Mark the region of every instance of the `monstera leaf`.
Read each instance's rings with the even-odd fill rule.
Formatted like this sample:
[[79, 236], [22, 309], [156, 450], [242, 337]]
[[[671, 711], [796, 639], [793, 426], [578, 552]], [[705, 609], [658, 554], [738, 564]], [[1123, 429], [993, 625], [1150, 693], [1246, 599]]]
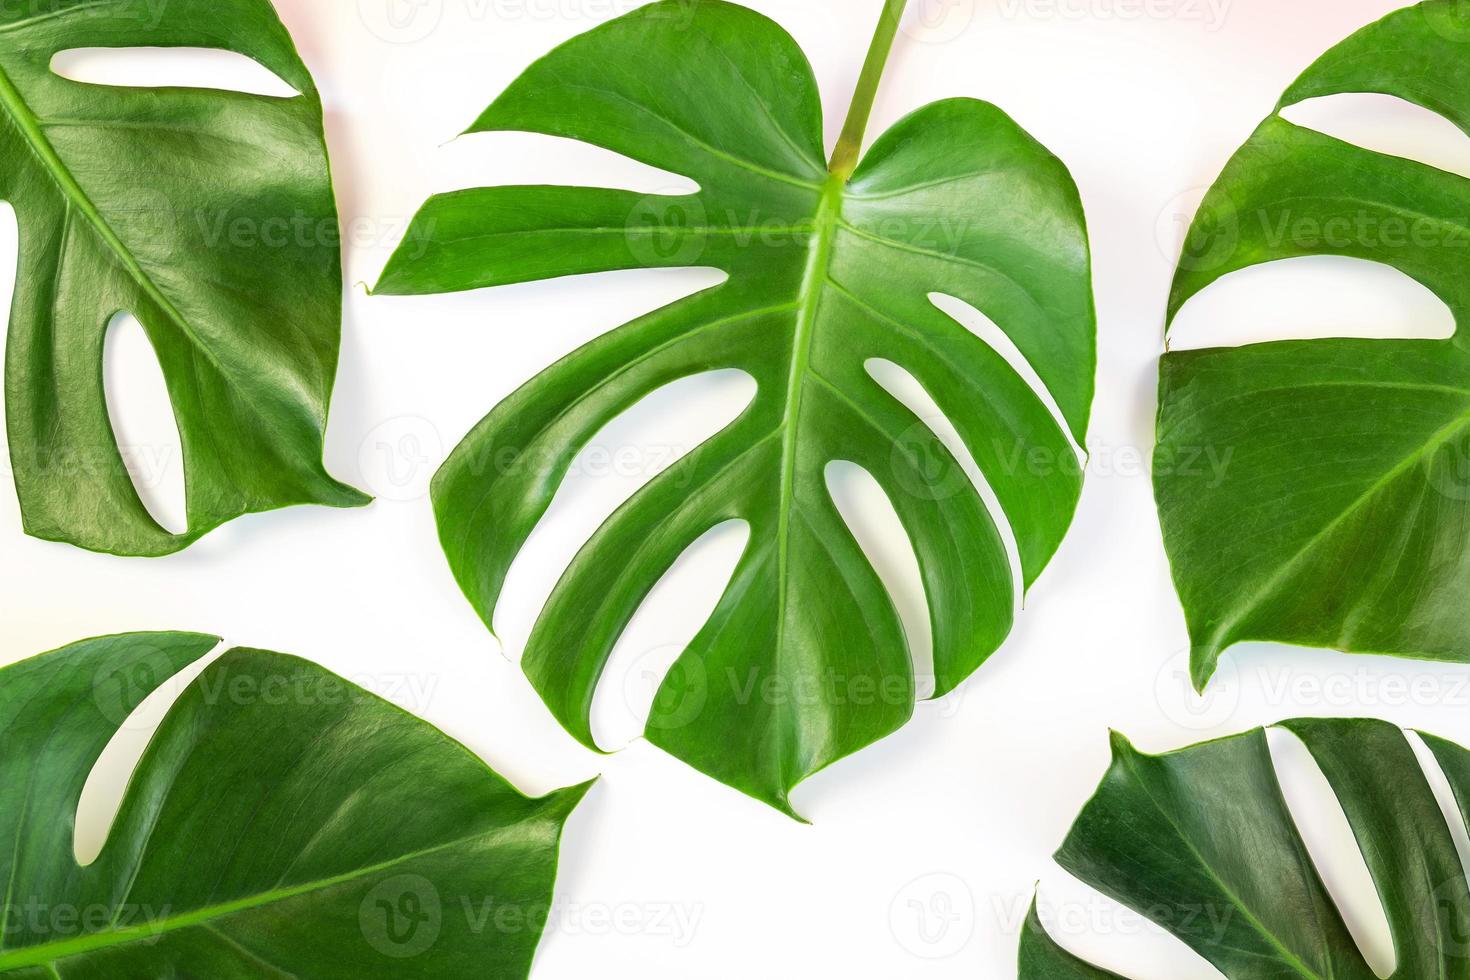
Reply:
[[[1460, 327], [1446, 340], [1328, 339], [1170, 353], [1162, 359], [1156, 492], [1164, 535], [1192, 636], [1194, 682], [1203, 688], [1225, 648], [1244, 640], [1269, 640], [1348, 651], [1470, 661], [1470, 622], [1463, 610], [1470, 593], [1470, 481], [1465, 461], [1470, 449], [1470, 266], [1464, 246], [1470, 239], [1470, 180], [1416, 162], [1373, 152], [1294, 125], [1276, 114], [1260, 126], [1207, 195], [1191, 234], [1170, 299], [1170, 317], [1202, 289], [1231, 272], [1262, 262], [1314, 254], [1337, 254], [1391, 265], [1436, 292], [1455, 313]], [[1470, 8], [1450, 0], [1435, 0], [1391, 15], [1332, 49], [1287, 91], [1281, 106], [1348, 91], [1391, 94], [1443, 114], [1463, 130], [1470, 126]], [[1203, 448], [1231, 461], [1223, 476], [1168, 462], [1197, 457]]]
[[312, 664], [274, 653], [238, 649], [222, 656], [182, 693], [139, 763], [100, 857], [79, 867], [73, 842], [76, 808], [91, 767], [116, 730], [145, 696], [217, 645], [214, 637], [169, 632], [95, 639], [0, 670], [0, 973], [21, 980], [192, 977], [228, 980], [264, 978], [506, 978], [526, 976], [549, 907], [562, 826], [585, 786], [529, 801], [439, 731]]
[[[354, 506], [367, 498], [329, 478], [322, 466], [323, 429], [338, 356], [341, 296], [337, 227], [317, 92], [268, 0], [58, 0], [0, 6], [0, 195], [15, 208], [22, 246], [6, 354], [6, 407], [12, 464], [27, 532], [115, 554], [152, 555], [173, 552], [238, 515], [302, 503]], [[188, 532], [171, 534], [153, 520], [138, 496], [111, 427], [103, 391], [102, 354], [107, 323], [119, 312], [132, 312], [145, 329], [163, 369], [183, 448]], [[301, 93], [292, 99], [222, 91], [116, 88], [72, 82], [51, 72], [52, 56], [71, 47], [198, 46], [224, 49], [254, 58]]]
[[[1316, 869], [1287, 808], [1273, 768], [1263, 729], [1156, 757], [1139, 753], [1120, 736], [1114, 736], [1112, 767], [1056, 857], [1076, 877], [1144, 915], [1187, 944], [1231, 980], [1261, 980], [1291, 977], [1375, 980]], [[1310, 750], [1345, 812], [1383, 905], [1397, 954], [1396, 980], [1470, 977], [1470, 893], [1451, 829], [1403, 731], [1379, 720], [1313, 720], [1283, 722]], [[1034, 909], [1022, 938], [1020, 980], [1064, 980], [1118, 976], [1089, 966], [1058, 947], [1046, 934]], [[1457, 823], [1470, 815], [1470, 752], [1445, 740], [1423, 736], [1452, 788], [1461, 810]]]
[[[750, 541], [715, 612], [664, 681], [646, 730], [651, 741], [714, 777], [790, 813], [789, 790], [819, 769], [901, 727], [914, 710], [914, 672], [896, 608], [835, 508], [824, 479], [829, 462], [845, 460], [866, 468], [887, 493], [917, 553], [932, 617], [936, 694], [950, 692], [997, 648], [1011, 626], [1014, 588], [1003, 540], [981, 496], [932, 430], [868, 374], [869, 362], [886, 359], [910, 371], [954, 424], [990, 484], [1015, 535], [1027, 586], [1041, 573], [1067, 529], [1081, 485], [1070, 438], [1084, 438], [1092, 389], [1095, 340], [1089, 254], [1078, 193], [1063, 166], [996, 107], [966, 98], [935, 103], [903, 119], [856, 165], [863, 132], [903, 3], [890, 0], [830, 167], [822, 161], [822, 111], [811, 68], [793, 39], [768, 19], [728, 2], [673, 0], [647, 5], [565, 44], [527, 70], [473, 125], [471, 132], [523, 130], [583, 140], [695, 180], [697, 194], [665, 197], [580, 187], [495, 187], [437, 196], [426, 205], [378, 284], [377, 293], [429, 293], [644, 266], [711, 266], [728, 273], [724, 282], [606, 334], [541, 374], [492, 411], [437, 474], [433, 493], [443, 544], [458, 581], [489, 625], [509, 566], [548, 507], [578, 451], [615, 417], [664, 384], [702, 372], [737, 368], [755, 379], [759, 393], [736, 420], [649, 483], [607, 521], [574, 560], [545, 607], [523, 659], [528, 675], [564, 727], [590, 747], [593, 691], [624, 628], [655, 584], [695, 539], [722, 522], [745, 521]], [[1004, 331], [1054, 397], [1061, 420], [1003, 356], [935, 306], [936, 293], [978, 306]]]

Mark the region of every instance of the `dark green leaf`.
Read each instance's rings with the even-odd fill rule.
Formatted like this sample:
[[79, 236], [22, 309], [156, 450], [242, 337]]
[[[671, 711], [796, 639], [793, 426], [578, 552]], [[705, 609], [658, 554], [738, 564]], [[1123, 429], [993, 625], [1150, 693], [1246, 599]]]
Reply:
[[[932, 615], [936, 694], [950, 692], [995, 650], [1011, 627], [1014, 590], [1003, 540], [982, 499], [933, 430], [869, 376], [867, 362], [884, 358], [909, 370], [952, 421], [996, 495], [1016, 538], [1027, 586], [1060, 545], [1082, 482], [1069, 436], [1084, 439], [1093, 385], [1094, 323], [1087, 239], [1078, 194], [1064, 167], [995, 106], [963, 98], [917, 110], [882, 137], [851, 176], [823, 165], [821, 104], [809, 64], [791, 37], [765, 17], [726, 2], [675, 0], [646, 6], [569, 42], [529, 68], [478, 120], [471, 131], [522, 130], [580, 139], [696, 180], [698, 194], [671, 197], [572, 187], [495, 187], [442, 195], [428, 202], [378, 284], [377, 293], [426, 293], [646, 266], [714, 266], [727, 281], [617, 329], [564, 359], [505, 400], [468, 437], [435, 478], [434, 497], [443, 545], [462, 587], [488, 625], [510, 566], [550, 503], [577, 453], [611, 420], [663, 385], [701, 372], [738, 368], [756, 379], [759, 393], [741, 416], [640, 491], [604, 524], [573, 562], [544, 609], [523, 659], [526, 671], [561, 723], [589, 746], [592, 694], [624, 627], [674, 560], [711, 527], [736, 519], [750, 526], [749, 544], [716, 611], [665, 680], [648, 725], [648, 738], [706, 773], [790, 813], [789, 791], [809, 775], [901, 727], [914, 710], [913, 667], [896, 608], [835, 507], [825, 484], [827, 465], [842, 459], [867, 469], [887, 493], [916, 551]], [[934, 306], [930, 294], [955, 296], [984, 311], [1006, 333], [1056, 399], [1060, 421], [1000, 354]]]
[[[1194, 949], [1231, 980], [1262, 980], [1292, 977], [1376, 980], [1324, 885], [1287, 808], [1262, 729], [1159, 756], [1142, 755], [1120, 736], [1114, 736], [1112, 767], [1057, 854], [1058, 863], [1081, 880], [1144, 915]], [[1450, 827], [1404, 733], [1388, 723], [1370, 720], [1304, 719], [1281, 724], [1305, 743], [1341, 804], [1382, 902], [1397, 953], [1396, 980], [1470, 978], [1470, 893]], [[1021, 980], [1107, 977], [1061, 950], [1044, 932], [1034, 913], [1023, 935]], [[1470, 803], [1470, 751], [1440, 739], [1423, 736], [1446, 775], [1463, 812]]]
[[[1312, 340], [1171, 353], [1162, 359], [1156, 491], [1163, 530], [1194, 646], [1193, 677], [1202, 688], [1226, 647], [1245, 640], [1270, 640], [1349, 651], [1470, 661], [1464, 598], [1470, 594], [1470, 467], [1470, 336], [1463, 327], [1470, 305], [1465, 245], [1470, 243], [1470, 181], [1423, 164], [1375, 152], [1290, 124], [1275, 113], [1249, 139], [1206, 197], [1189, 237], [1170, 301], [1170, 318], [1192, 297], [1224, 275], [1255, 264], [1305, 255], [1337, 254], [1391, 265], [1436, 292], [1455, 314], [1461, 326], [1450, 340]], [[1335, 93], [1374, 92], [1394, 95], [1443, 114], [1462, 129], [1470, 128], [1470, 8], [1450, 0], [1435, 0], [1394, 13], [1331, 50], [1287, 91], [1281, 106]], [[1229, 461], [1224, 477], [1175, 463], [1204, 450]]]
[[0, 671], [0, 974], [33, 980], [113, 978], [433, 978], [525, 977], [547, 917], [562, 826], [585, 786], [529, 801], [443, 733], [312, 664], [279, 654], [235, 649], [217, 660], [184, 691], [144, 753], [99, 858], [84, 868], [76, 862], [73, 836], [77, 805], [92, 766], [116, 730], [147, 695], [216, 646], [216, 637], [164, 632], [93, 639]]
[[1119, 977], [1112, 972], [1099, 969], [1072, 955], [1052, 940], [1041, 921], [1034, 902], [1023, 927], [1019, 958], [1019, 977], [1023, 980], [1106, 980]]
[[[12, 461], [27, 532], [115, 554], [155, 555], [176, 551], [235, 516], [296, 504], [361, 505], [367, 498], [330, 478], [322, 467], [323, 431], [339, 350], [341, 294], [339, 246], [319, 97], [269, 0], [62, 0], [45, 4], [9, 3], [0, 8], [0, 193], [15, 208], [22, 242], [6, 357], [6, 408]], [[102, 353], [107, 323], [118, 312], [134, 313], [147, 333], [165, 376], [184, 452], [188, 532], [172, 534], [154, 522], [138, 496], [111, 428], [103, 392]], [[285, 99], [214, 90], [121, 88], [78, 83], [52, 73], [50, 61], [61, 50], [90, 47], [191, 46], [224, 49], [254, 58], [302, 94]]]

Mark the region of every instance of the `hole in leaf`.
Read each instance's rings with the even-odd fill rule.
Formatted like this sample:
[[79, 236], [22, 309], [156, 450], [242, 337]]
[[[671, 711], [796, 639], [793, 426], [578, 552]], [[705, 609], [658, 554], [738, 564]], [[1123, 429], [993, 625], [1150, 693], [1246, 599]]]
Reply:
[[1470, 178], [1470, 138], [1447, 118], [1434, 111], [1395, 96], [1372, 93], [1346, 93], [1306, 100], [1282, 109], [1281, 116], [1291, 122], [1373, 151], [1413, 160]]
[[728, 521], [703, 534], [672, 566], [646, 598], [615, 647], [594, 694], [591, 722], [595, 743], [609, 751], [620, 749], [642, 736], [661, 684], [674, 664], [716, 608], [749, 540], [749, 526], [745, 521]]
[[176, 87], [218, 89], [272, 97], [289, 98], [300, 94], [272, 71], [247, 56], [223, 49], [179, 47], [136, 47], [116, 48], [95, 47], [69, 49], [57, 53], [52, 59], [51, 69], [58, 76], [85, 84], [151, 88]]
[[1372, 970], [1382, 979], [1394, 973], [1396, 957], [1388, 921], [1364, 858], [1358, 846], [1344, 810], [1305, 744], [1296, 735], [1283, 729], [1268, 729], [1268, 744], [1287, 806], [1330, 896], [1341, 911], [1348, 928]]
[[441, 169], [435, 186], [442, 190], [531, 183], [549, 185], [586, 186], [628, 190], [647, 195], [689, 195], [699, 192], [699, 185], [688, 177], [643, 163], [619, 153], [581, 141], [535, 133], [499, 132], [470, 134], [446, 144], [432, 164]]
[[1406, 733], [1410, 744], [1441, 809], [1451, 833], [1462, 866], [1466, 871], [1467, 878], [1470, 878], [1470, 836], [1460, 811], [1459, 804], [1438, 760], [1416, 732], [1411, 731]]
[[[1053, 939], [1075, 955], [1101, 967], [1111, 969], [1133, 980], [1225, 980], [1225, 976], [1191, 947], [1142, 914], [1063, 874], [1047, 881], [1038, 898], [1038, 916]], [[1007, 934], [1019, 934], [1026, 910], [1022, 908], [1008, 913]]]
[[1001, 507], [998, 499], [954, 425], [913, 375], [895, 363], [884, 359], [870, 359], [864, 363], [868, 374], [890, 394], [901, 402], [933, 432], [959, 463], [984, 502], [1005, 547], [1013, 579], [1017, 612], [1020, 604], [1020, 583], [1024, 582], [1021, 569], [1018, 547], [1013, 530]]
[[547, 513], [515, 559], [509, 573], [497, 616], [497, 633], [506, 639], [508, 649], [521, 650], [538, 614], [561, 575], [583, 545], [612, 513], [647, 483], [735, 419], [755, 397], [755, 379], [741, 370], [721, 370], [683, 378], [657, 389], [597, 433], [574, 460]]
[[912, 656], [917, 698], [931, 698], [935, 690], [932, 627], [919, 564], [901, 521], [889, 498], [873, 476], [867, 470], [850, 462], [838, 461], [829, 464], [826, 470], [826, 483], [833, 502], [881, 580], [899, 613]]
[[104, 393], [113, 432], [132, 482], [146, 510], [162, 528], [179, 535], [187, 530], [188, 517], [182, 447], [162, 368], [144, 329], [131, 314], [119, 313], [109, 323], [104, 342]]
[[1170, 349], [1178, 350], [1241, 345], [1269, 341], [1331, 338], [1442, 339], [1454, 336], [1456, 318], [1446, 303], [1426, 287], [1397, 269], [1376, 262], [1340, 256], [1309, 256], [1266, 263], [1227, 274], [1195, 296], [1178, 312], [1170, 331]]
[[78, 863], [84, 866], [90, 865], [100, 855], [119, 812], [127, 787], [149, 743], [177, 699], [198, 676], [225, 651], [224, 643], [159, 686], [124, 719], [93, 765], [79, 797], [74, 836], [74, 854]]
[[[19, 253], [18, 224], [13, 207], [7, 202], [0, 202], [0, 256], [10, 256], [10, 262], [0, 262], [0, 309], [11, 309], [18, 267]], [[0, 424], [0, 460], [10, 460], [7, 424]], [[19, 508], [15, 493], [0, 493], [0, 509]], [[8, 331], [0, 328], [0, 365], [3, 365]], [[0, 397], [0, 423], [4, 421], [4, 399]], [[0, 484], [9, 483], [7, 479], [0, 480]]]
[[1047, 408], [1081, 460], [1086, 455], [1071, 437], [1070, 430], [1054, 397], [1028, 360], [1007, 334], [988, 316], [972, 305], [955, 297], [940, 293], [931, 293], [928, 298], [936, 307], [968, 329], [1004, 359], [1011, 368], [1025, 381]]

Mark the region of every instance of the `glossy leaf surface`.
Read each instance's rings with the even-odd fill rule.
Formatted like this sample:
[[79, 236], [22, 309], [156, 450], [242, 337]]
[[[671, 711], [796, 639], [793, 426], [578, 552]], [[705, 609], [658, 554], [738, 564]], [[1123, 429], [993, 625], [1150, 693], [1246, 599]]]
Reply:
[[[494, 187], [440, 195], [427, 203], [375, 290], [382, 294], [436, 293], [602, 271], [657, 266], [710, 266], [726, 272], [727, 280], [594, 340], [505, 399], [469, 436], [437, 475], [433, 492], [443, 545], [461, 586], [489, 625], [508, 569], [550, 504], [577, 453], [611, 420], [663, 385], [704, 372], [737, 368], [755, 379], [759, 393], [736, 420], [654, 479], [615, 513], [575, 558], [540, 617], [522, 663], [562, 725], [590, 746], [592, 695], [618, 639], [648, 593], [692, 542], [722, 522], [745, 521], [750, 541], [716, 610], [664, 681], [647, 727], [648, 738], [706, 773], [790, 813], [789, 791], [809, 775], [901, 727], [914, 710], [914, 669], [896, 607], [835, 507], [825, 482], [828, 464], [842, 459], [865, 468], [889, 496], [918, 557], [932, 621], [936, 694], [950, 692], [998, 647], [1011, 626], [1015, 589], [1001, 532], [967, 475], [929, 426], [876, 382], [866, 368], [880, 358], [907, 369], [952, 421], [997, 498], [1016, 540], [1027, 586], [1059, 547], [1082, 482], [1071, 440], [1084, 439], [1093, 385], [1094, 326], [1088, 246], [1078, 194], [1064, 166], [991, 104], [960, 98], [920, 108], [879, 139], [850, 176], [823, 164], [822, 106], [808, 61], [778, 25], [737, 5], [700, 0], [651, 4], [572, 40], [529, 68], [473, 125], [471, 132], [522, 130], [583, 140], [695, 180], [698, 194], [666, 197], [579, 187]], [[983, 311], [1000, 327], [1055, 399], [1056, 415], [1001, 354], [933, 305], [932, 294], [953, 296]]]
[[[1280, 980], [1286, 978], [1373, 980], [1376, 976], [1360, 952], [1293, 822], [1271, 761], [1265, 731], [1259, 730], [1158, 756], [1141, 754], [1119, 735], [1114, 737], [1112, 767], [1057, 854], [1058, 862], [1079, 879], [1142, 914], [1187, 944], [1231, 980]], [[1385, 722], [1369, 720], [1307, 719], [1282, 724], [1304, 742], [1340, 802], [1381, 900], [1397, 955], [1394, 980], [1470, 978], [1470, 893], [1450, 826], [1404, 732]], [[1034, 909], [1021, 940], [1021, 980], [1066, 980], [1114, 977], [1066, 953], [1047, 935]], [[1459, 803], [1456, 823], [1463, 823], [1470, 805], [1470, 751], [1440, 739], [1423, 735]]]
[[0, 670], [0, 975], [25, 980], [164, 977], [252, 980], [265, 977], [336, 978], [524, 978], [549, 909], [562, 826], [585, 786], [529, 801], [438, 730], [312, 664], [279, 654], [248, 650], [227, 652], [184, 690], [143, 755], [98, 859], [79, 867], [73, 841], [78, 801], [96, 758], [143, 698], [216, 646], [216, 637], [165, 632], [89, 640]]
[[[1255, 264], [1306, 255], [1337, 254], [1390, 265], [1437, 293], [1456, 315], [1457, 333], [1447, 340], [1327, 339], [1169, 353], [1162, 359], [1156, 492], [1165, 539], [1194, 645], [1194, 682], [1203, 688], [1225, 648], [1245, 640], [1269, 640], [1359, 652], [1470, 661], [1470, 620], [1463, 614], [1470, 591], [1470, 406], [1470, 261], [1470, 180], [1417, 162], [1371, 151], [1289, 123], [1277, 113], [1261, 125], [1211, 189], [1192, 228], [1170, 300], [1171, 319], [1186, 301], [1223, 276]], [[1280, 106], [1338, 93], [1369, 92], [1393, 95], [1442, 114], [1464, 131], [1470, 128], [1470, 13], [1464, 4], [1436, 0], [1396, 12], [1332, 49], [1288, 90]], [[1224, 476], [1177, 464], [1204, 451], [1230, 460]]]
[[[62, 0], [4, 5], [0, 17], [0, 194], [14, 207], [19, 227], [20, 259], [6, 352], [6, 407], [11, 456], [27, 532], [115, 554], [155, 555], [176, 551], [231, 518], [294, 504], [359, 505], [367, 498], [330, 478], [322, 466], [323, 431], [338, 358], [341, 302], [340, 249], [318, 94], [269, 0]], [[188, 528], [172, 534], [150, 517], [129, 475], [110, 422], [103, 387], [103, 345], [108, 323], [119, 312], [133, 313], [142, 325], [162, 366], [183, 450]], [[301, 94], [292, 99], [184, 88], [127, 88], [78, 83], [51, 71], [53, 56], [72, 47], [214, 47], [254, 58]]]

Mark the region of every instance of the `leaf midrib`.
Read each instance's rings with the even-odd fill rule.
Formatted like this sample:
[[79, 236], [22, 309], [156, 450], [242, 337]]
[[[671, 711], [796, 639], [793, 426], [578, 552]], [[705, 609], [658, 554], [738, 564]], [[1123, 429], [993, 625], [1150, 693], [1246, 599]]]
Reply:
[[777, 567], [778, 581], [775, 650], [778, 657], [783, 649], [788, 587], [790, 516], [794, 503], [799, 420], [805, 381], [809, 368], [811, 350], [822, 294], [829, 277], [830, 264], [841, 215], [846, 179], [834, 174], [824, 183], [814, 218], [809, 256], [798, 293], [796, 325], [793, 335], [793, 350], [787, 382], [782, 424], [780, 486], [777, 521]]
[[1431, 435], [1425, 442], [1375, 480], [1360, 494], [1313, 535], [1256, 588], [1237, 610], [1212, 631], [1208, 646], [1217, 652], [1229, 638], [1231, 632], [1240, 626], [1288, 580], [1300, 563], [1326, 538], [1390, 485], [1440, 449], [1470, 425], [1470, 409], [1467, 409]]
[[1308, 980], [1326, 980], [1286, 946], [1284, 942], [1257, 916], [1215, 870], [1167, 808], [1157, 799], [1148, 781], [1137, 769], [1135, 762], [1131, 757], [1124, 756], [1124, 764], [1148, 800], [1174, 831], [1183, 845], [1197, 861], [1199, 866], [1206, 876], [1218, 886], [1226, 897], [1244, 916], [1254, 930], [1283, 955], [1281, 962]]
[[14, 21], [0, 26], [0, 34], [9, 33], [22, 30], [36, 24], [90, 10], [111, 6], [106, 0], [94, 0], [94, 2], [78, 4], [74, 6], [55, 10]]
[[98, 950], [156, 938], [164, 934], [209, 923], [214, 920], [333, 887], [385, 871], [410, 861], [487, 839], [508, 828], [498, 827], [398, 856], [389, 860], [326, 878], [314, 880], [286, 888], [276, 888], [230, 902], [204, 907], [146, 925], [109, 929], [77, 938], [19, 948], [7, 954], [0, 954], [0, 973], [44, 964]]
[[40, 119], [30, 108], [4, 68], [0, 66], [0, 105], [20, 132], [25, 142], [57, 186], [67, 204], [81, 215], [139, 287], [192, 342], [195, 349], [199, 351], [227, 378], [231, 375], [193, 329], [175, 305], [156, 285], [127, 246], [114, 231], [41, 129]]

